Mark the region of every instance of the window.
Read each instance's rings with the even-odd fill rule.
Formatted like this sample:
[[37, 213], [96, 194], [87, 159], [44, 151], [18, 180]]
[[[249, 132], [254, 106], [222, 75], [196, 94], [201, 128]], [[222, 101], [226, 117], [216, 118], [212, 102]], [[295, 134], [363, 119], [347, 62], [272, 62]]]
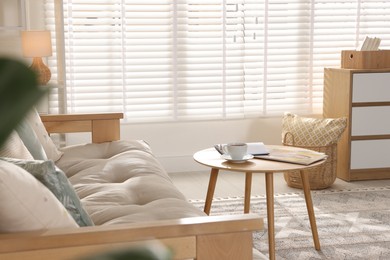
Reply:
[[146, 0], [45, 0], [47, 26], [54, 32], [55, 53], [50, 62], [54, 79], [59, 85], [52, 91], [50, 105], [52, 112], [66, 111], [71, 113], [94, 112], [124, 112], [126, 122], [143, 122], [220, 119], [228, 119], [279, 115], [286, 111], [302, 114], [322, 113], [323, 67], [340, 67], [340, 50], [353, 49], [368, 35], [382, 38], [382, 49], [390, 45], [390, 2], [384, 1], [346, 0]]

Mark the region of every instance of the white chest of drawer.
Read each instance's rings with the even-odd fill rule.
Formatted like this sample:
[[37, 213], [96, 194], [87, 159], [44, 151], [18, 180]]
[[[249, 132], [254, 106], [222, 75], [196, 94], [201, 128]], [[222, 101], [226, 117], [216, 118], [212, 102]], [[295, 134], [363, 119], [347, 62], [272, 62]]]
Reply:
[[373, 70], [325, 69], [324, 82], [324, 117], [348, 117], [348, 126], [338, 145], [338, 152], [337, 173], [338, 177], [348, 181], [357, 180], [377, 179], [390, 178], [390, 69]]

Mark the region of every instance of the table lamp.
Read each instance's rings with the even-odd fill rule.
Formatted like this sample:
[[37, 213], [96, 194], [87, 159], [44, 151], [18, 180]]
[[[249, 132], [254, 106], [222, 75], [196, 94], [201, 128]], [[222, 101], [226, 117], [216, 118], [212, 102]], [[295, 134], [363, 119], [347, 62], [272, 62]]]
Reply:
[[38, 80], [40, 84], [45, 85], [47, 84], [51, 77], [51, 73], [49, 69], [43, 62], [42, 57], [47, 57], [52, 55], [52, 51], [51, 38], [50, 31], [22, 31], [21, 34], [23, 57], [33, 58], [32, 65], [29, 67], [33, 70], [38, 74]]

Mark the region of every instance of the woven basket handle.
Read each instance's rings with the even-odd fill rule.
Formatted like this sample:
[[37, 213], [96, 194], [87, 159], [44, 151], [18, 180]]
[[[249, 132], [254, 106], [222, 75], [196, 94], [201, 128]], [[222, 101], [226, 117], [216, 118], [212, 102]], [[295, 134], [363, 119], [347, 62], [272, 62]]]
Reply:
[[[295, 141], [294, 136], [291, 132], [286, 132], [283, 138], [283, 145], [287, 145], [287, 146], [291, 145], [289, 146], [293, 146], [295, 145]], [[292, 140], [292, 144], [287, 144], [286, 142], [287, 136], [290, 136]]]

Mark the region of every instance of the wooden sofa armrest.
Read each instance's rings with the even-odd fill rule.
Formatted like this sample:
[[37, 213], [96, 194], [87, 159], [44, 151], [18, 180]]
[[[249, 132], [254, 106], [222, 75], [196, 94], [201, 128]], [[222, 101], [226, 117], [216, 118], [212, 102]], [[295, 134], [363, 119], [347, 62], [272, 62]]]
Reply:
[[70, 114], [48, 115], [41, 115], [41, 118], [44, 125], [49, 134], [52, 133], [64, 133], [87, 132], [92, 132], [92, 142], [97, 143], [113, 141], [120, 139], [120, 121], [123, 117], [123, 113], [104, 113], [102, 114]]
[[173, 250], [175, 259], [193, 259], [201, 260], [224, 259], [252, 259], [252, 232], [263, 229], [263, 220], [257, 215], [251, 214], [243, 215], [217, 216], [209, 216], [129, 224], [84, 227], [76, 229], [56, 230], [51, 230], [43, 232], [35, 232], [0, 235], [0, 259], [4, 260], [27, 259], [32, 260], [37, 259], [77, 259], [84, 256], [141, 244], [150, 241], [158, 240]]

